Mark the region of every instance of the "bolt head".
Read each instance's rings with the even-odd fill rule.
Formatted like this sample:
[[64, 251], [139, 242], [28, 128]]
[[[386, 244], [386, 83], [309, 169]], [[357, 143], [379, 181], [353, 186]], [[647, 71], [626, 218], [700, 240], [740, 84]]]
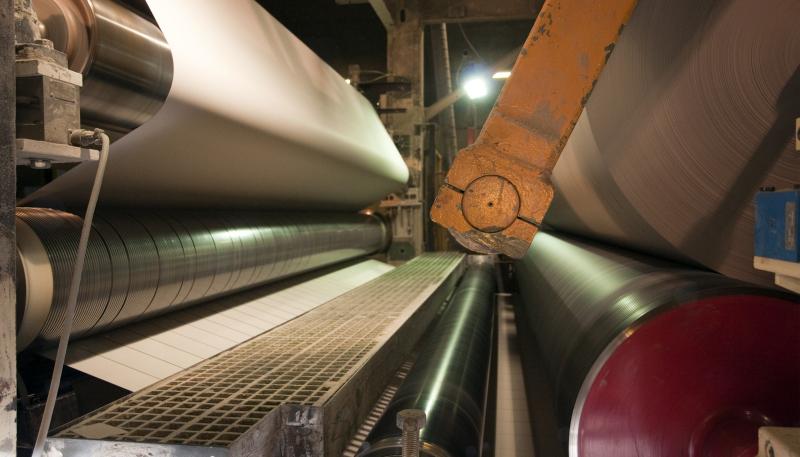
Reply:
[[467, 222], [473, 227], [483, 232], [490, 233], [500, 232], [511, 225], [517, 218], [520, 208], [520, 198], [515, 186], [504, 177], [491, 175], [478, 178], [468, 185], [462, 198], [462, 211]]
[[397, 427], [403, 430], [410, 428], [418, 430], [424, 427], [426, 423], [426, 415], [425, 411], [417, 409], [407, 409], [405, 410], [401, 410], [397, 415]]

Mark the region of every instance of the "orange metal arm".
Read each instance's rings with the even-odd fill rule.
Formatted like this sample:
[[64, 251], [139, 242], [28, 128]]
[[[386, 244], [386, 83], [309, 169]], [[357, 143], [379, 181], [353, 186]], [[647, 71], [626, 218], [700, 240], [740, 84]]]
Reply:
[[553, 190], [550, 175], [591, 91], [605, 64], [623, 27], [636, 5], [636, 0], [548, 0], [543, 7], [507, 81], [475, 144], [460, 151], [447, 175], [445, 185], [441, 187], [431, 211], [432, 220], [447, 228], [462, 245], [479, 252], [502, 253], [515, 258], [524, 257], [553, 198]]

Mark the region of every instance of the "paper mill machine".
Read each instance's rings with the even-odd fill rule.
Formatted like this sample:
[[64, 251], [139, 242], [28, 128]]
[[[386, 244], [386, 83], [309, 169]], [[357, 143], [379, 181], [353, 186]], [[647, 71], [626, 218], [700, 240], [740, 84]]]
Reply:
[[[455, 1], [377, 0], [368, 2], [387, 31], [387, 71], [373, 86], [385, 87], [376, 106], [364, 96], [372, 87], [354, 70], [347, 81], [253, 0], [0, 0], [3, 81], [0, 150], [0, 261], [0, 456], [429, 456], [631, 456], [793, 456], [800, 427], [800, 362], [799, 233], [800, 127], [800, 4], [795, 0], [639, 0]], [[511, 19], [531, 20], [533, 26], [477, 139], [449, 160], [434, 138], [456, 124], [445, 108], [464, 94], [459, 88], [426, 107], [426, 35], [448, 55], [445, 24]], [[456, 242], [443, 249], [431, 220], [441, 225]], [[523, 373], [510, 381], [508, 363]]]
[[[3, 324], [15, 328], [4, 337], [1, 455], [198, 455], [336, 455], [360, 452], [361, 433], [401, 375], [431, 388], [426, 378], [433, 369], [445, 369], [452, 389], [430, 393], [429, 423], [446, 436], [456, 420], [472, 427], [462, 432], [461, 443], [478, 450], [488, 388], [495, 284], [494, 259], [449, 252], [423, 254], [399, 265], [385, 262], [392, 237], [391, 218], [376, 210], [382, 197], [406, 187], [408, 168], [371, 103], [252, 0], [231, 2], [78, 0], [20, 0], [6, 5], [9, 88], [16, 89], [6, 121], [16, 120], [5, 150], [20, 174], [16, 193], [4, 178], [4, 196], [19, 195], [4, 215], [15, 248], [7, 252], [14, 285], [3, 300]], [[455, 341], [482, 347], [482, 356], [465, 365], [441, 353], [441, 346]], [[423, 336], [433, 320], [442, 326], [444, 340], [423, 343]], [[393, 427], [380, 445], [392, 450], [401, 445], [402, 430]], [[468, 402], [473, 408], [453, 419], [447, 405]], [[422, 343], [432, 347], [426, 369], [417, 354]], [[457, 376], [465, 367], [475, 372], [468, 380]], [[25, 169], [52, 170], [43, 178]], [[224, 56], [227, 65], [221, 66], [208, 56]]]

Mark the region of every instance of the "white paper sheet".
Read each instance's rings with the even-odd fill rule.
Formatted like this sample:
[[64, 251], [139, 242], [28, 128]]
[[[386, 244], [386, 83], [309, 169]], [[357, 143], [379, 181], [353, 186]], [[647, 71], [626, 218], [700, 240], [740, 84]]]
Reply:
[[[67, 364], [71, 367], [134, 392], [180, 371], [282, 324], [308, 311], [393, 269], [390, 265], [374, 260], [367, 260], [289, 287], [278, 285], [263, 287], [124, 327], [70, 343]], [[52, 356], [52, 350], [44, 355]]]
[[[404, 186], [409, 172], [371, 104], [290, 32], [252, 0], [151, 0], [147, 1], [170, 46], [174, 62], [174, 78], [167, 100], [159, 112], [149, 121], [113, 144], [100, 201], [100, 205], [248, 208], [359, 209]], [[85, 162], [31, 196], [22, 204], [57, 207], [84, 206], [96, 165]]]

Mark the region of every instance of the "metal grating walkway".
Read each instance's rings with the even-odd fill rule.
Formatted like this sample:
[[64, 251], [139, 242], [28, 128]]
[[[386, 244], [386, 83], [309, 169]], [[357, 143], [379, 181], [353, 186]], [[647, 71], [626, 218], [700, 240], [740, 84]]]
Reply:
[[118, 435], [103, 438], [123, 441], [227, 447], [278, 406], [285, 404], [321, 406], [396, 332], [400, 325], [445, 283], [462, 264], [463, 255], [451, 253], [423, 255], [281, 326], [80, 419], [58, 434], [58, 438], [80, 438], [87, 428], [99, 426], [118, 428]]

